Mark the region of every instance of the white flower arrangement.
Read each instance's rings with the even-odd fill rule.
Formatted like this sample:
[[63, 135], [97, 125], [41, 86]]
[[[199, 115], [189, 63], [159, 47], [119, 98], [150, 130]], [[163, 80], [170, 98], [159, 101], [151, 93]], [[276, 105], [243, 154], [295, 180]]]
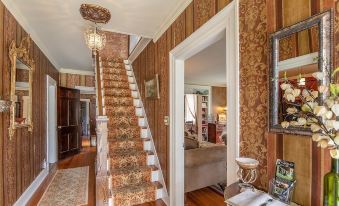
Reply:
[[[326, 148], [330, 149], [330, 153], [333, 158], [339, 159], [339, 84], [330, 84], [330, 87], [322, 85], [318, 87], [318, 91], [313, 91], [309, 89], [305, 88], [302, 89], [294, 87], [285, 76], [284, 81], [280, 86], [284, 99], [289, 107], [286, 110], [285, 118], [281, 125], [283, 128], [287, 128], [291, 126], [300, 127], [310, 126], [312, 133], [312, 140], [318, 142], [318, 146], [322, 148]], [[326, 76], [326, 74], [322, 72], [316, 72], [311, 75], [318, 80], [323, 80]], [[323, 105], [319, 105], [317, 100], [318, 100], [319, 95], [325, 95], [326, 99], [324, 100]], [[339, 71], [339, 68], [332, 73], [334, 74]], [[297, 98], [299, 102], [296, 102]]]

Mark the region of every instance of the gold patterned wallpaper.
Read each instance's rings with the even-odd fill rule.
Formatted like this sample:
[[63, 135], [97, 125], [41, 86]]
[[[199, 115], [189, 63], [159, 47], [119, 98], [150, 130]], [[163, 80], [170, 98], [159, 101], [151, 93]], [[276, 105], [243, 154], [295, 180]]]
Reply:
[[260, 162], [258, 178], [256, 184], [258, 187], [267, 188], [267, 123], [268, 119], [267, 115], [268, 101], [268, 72], [267, 51], [268, 47], [267, 34], [267, 17], [266, 0], [241, 0], [239, 5], [240, 19], [240, 113], [240, 155], [255, 158]]

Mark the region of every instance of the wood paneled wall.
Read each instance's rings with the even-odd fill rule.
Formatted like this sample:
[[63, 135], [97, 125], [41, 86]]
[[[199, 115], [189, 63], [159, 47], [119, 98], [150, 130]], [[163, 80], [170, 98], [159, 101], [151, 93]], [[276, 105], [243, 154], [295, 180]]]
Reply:
[[[8, 135], [9, 119], [9, 113], [0, 113], [0, 201], [0, 205], [8, 206], [13, 204], [27, 188], [42, 170], [42, 163], [46, 156], [46, 108], [46, 75], [49, 75], [58, 82], [59, 77], [59, 73], [33, 41], [30, 52], [31, 56], [34, 58], [36, 67], [33, 76], [33, 121], [34, 129], [32, 134], [25, 129], [17, 129], [11, 142]], [[0, 1], [0, 62], [1, 66], [0, 73], [1, 80], [0, 85], [0, 96], [7, 100], [9, 99], [10, 91], [10, 61], [8, 56], [9, 46], [12, 40], [16, 40], [18, 45], [22, 38], [28, 35]]]
[[[169, 135], [168, 127], [164, 125], [164, 117], [169, 115], [169, 51], [179, 44], [189, 36], [202, 25], [228, 4], [231, 0], [194, 0], [176, 20], [160, 38], [156, 43], [151, 42], [133, 63], [133, 67], [142, 99], [143, 100], [155, 145], [163, 172], [167, 187], [169, 183]], [[153, 78], [155, 74], [159, 74], [160, 94], [160, 100], [155, 100], [145, 99], [144, 90], [144, 81]]]
[[[328, 151], [317, 148], [316, 143], [312, 142], [311, 138], [303, 136], [293, 135], [269, 134], [268, 137], [268, 178], [273, 177], [275, 168], [274, 166], [276, 158], [282, 158], [296, 163], [297, 183], [293, 200], [297, 203], [303, 205], [322, 205], [323, 177], [330, 169], [330, 156]], [[339, 40], [338, 36], [339, 32], [338, 16], [339, 12], [339, 5], [338, 1], [332, 0], [301, 0], [297, 2], [290, 0], [274, 0], [268, 6], [268, 16], [273, 16], [275, 17], [269, 20], [269, 34], [284, 27], [298, 22], [310, 16], [331, 8], [335, 8], [335, 20], [334, 37], [336, 49], [334, 51], [335, 58], [333, 59], [336, 67], [339, 66], [337, 59], [339, 51], [337, 47]], [[302, 38], [307, 39], [306, 33], [298, 35], [298, 41]]]
[[70, 73], [60, 73], [60, 80], [59, 82], [60, 86], [70, 88], [75, 88], [75, 86], [82, 86], [91, 87], [95, 87], [95, 79], [94, 75], [90, 76], [90, 75], [69, 74]]

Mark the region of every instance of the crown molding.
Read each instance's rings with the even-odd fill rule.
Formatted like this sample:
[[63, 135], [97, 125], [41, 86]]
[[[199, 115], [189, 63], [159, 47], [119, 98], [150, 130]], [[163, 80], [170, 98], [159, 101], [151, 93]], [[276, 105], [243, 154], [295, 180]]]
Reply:
[[179, 16], [187, 7], [193, 0], [185, 0], [180, 4], [178, 4], [178, 5], [164, 20], [160, 28], [153, 36], [153, 41], [156, 42], [162, 35], [172, 24]]
[[140, 54], [146, 47], [151, 41], [153, 39], [145, 38], [142, 37], [139, 41], [136, 46], [133, 50], [128, 59], [129, 60], [129, 64], [133, 63], [133, 62]]
[[50, 52], [35, 31], [29, 24], [26, 19], [22, 14], [21, 12], [16, 6], [13, 1], [14, 0], [1, 0], [5, 6], [7, 8], [17, 21], [30, 36], [31, 38], [35, 43], [41, 50], [44, 54], [58, 71], [60, 71], [60, 66], [57, 62], [52, 56]]
[[60, 68], [59, 72], [61, 73], [70, 74], [85, 75], [90, 76], [94, 76], [95, 74], [95, 72], [93, 71], [84, 70], [78, 69], [64, 68]]

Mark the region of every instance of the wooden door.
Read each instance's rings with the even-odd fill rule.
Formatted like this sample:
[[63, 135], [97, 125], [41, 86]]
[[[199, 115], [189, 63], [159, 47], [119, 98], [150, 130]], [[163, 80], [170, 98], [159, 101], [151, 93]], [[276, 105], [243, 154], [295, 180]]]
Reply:
[[95, 101], [91, 101], [90, 104], [90, 134], [91, 136], [95, 136], [96, 134], [96, 103]]
[[71, 89], [62, 87], [59, 87], [58, 90], [58, 154], [59, 160], [68, 156], [79, 152], [81, 148], [81, 141], [80, 134], [81, 130], [80, 115], [80, 91], [75, 89]]

